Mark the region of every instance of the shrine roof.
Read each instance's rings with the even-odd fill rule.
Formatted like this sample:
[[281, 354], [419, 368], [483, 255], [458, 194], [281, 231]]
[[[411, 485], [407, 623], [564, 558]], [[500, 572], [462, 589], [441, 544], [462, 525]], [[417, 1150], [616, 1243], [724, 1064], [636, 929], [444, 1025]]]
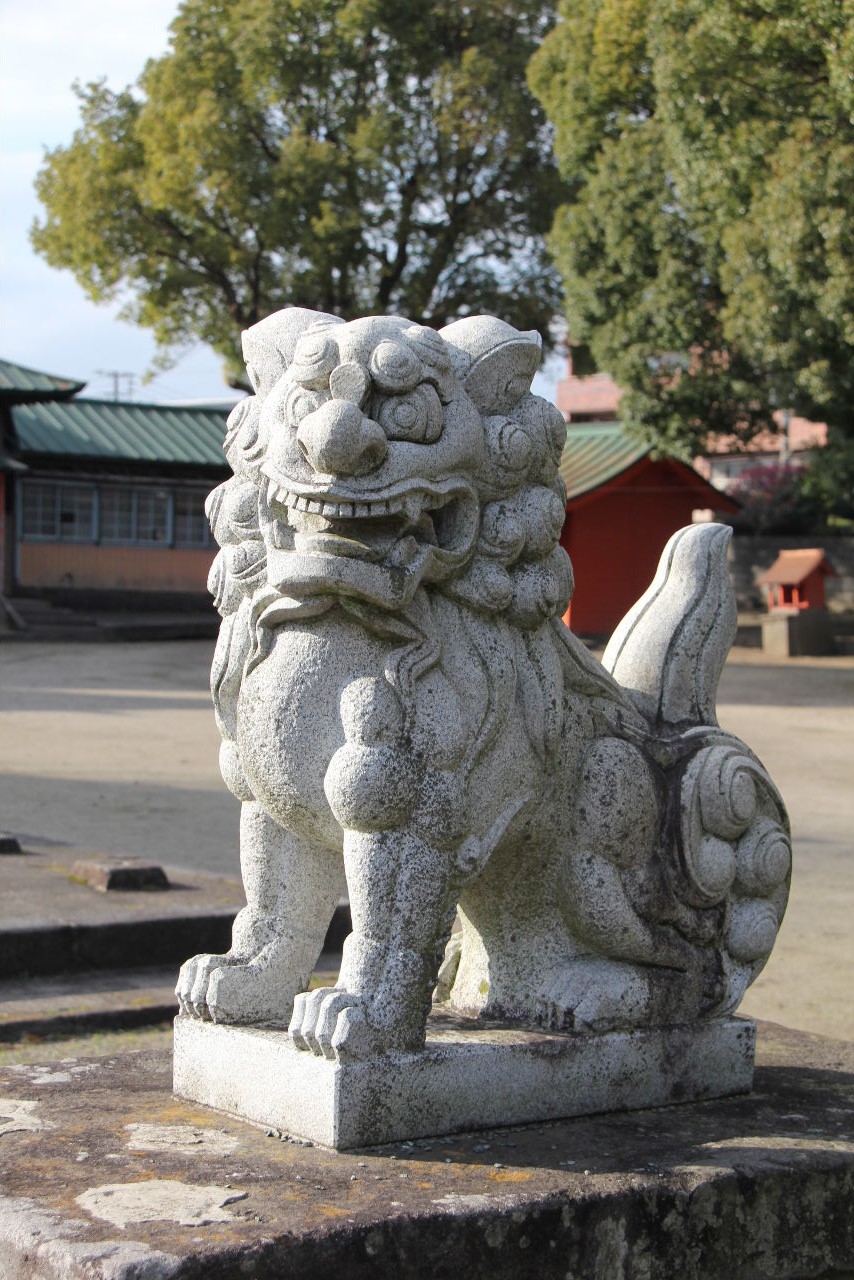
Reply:
[[821, 548], [801, 548], [782, 550], [773, 565], [756, 579], [756, 585], [778, 585], [793, 586], [798, 585], [818, 569], [825, 574], [835, 576], [835, 571], [825, 558], [825, 551]]
[[4, 360], [0, 360], [0, 403], [17, 404], [56, 400], [62, 401], [70, 398], [80, 392], [85, 386], [85, 382], [57, 376]]
[[650, 453], [652, 446], [628, 435], [618, 421], [578, 425], [568, 424], [566, 443], [559, 464], [559, 469], [570, 499], [574, 499], [614, 479]]

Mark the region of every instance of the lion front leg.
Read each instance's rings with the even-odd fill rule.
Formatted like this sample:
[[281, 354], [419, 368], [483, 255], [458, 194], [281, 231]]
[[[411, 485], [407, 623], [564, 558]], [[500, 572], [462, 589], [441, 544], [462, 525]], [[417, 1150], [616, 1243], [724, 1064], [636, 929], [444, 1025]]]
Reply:
[[450, 854], [435, 848], [410, 830], [373, 833], [345, 832], [344, 853], [354, 930], [345, 943], [338, 985], [297, 997], [290, 1029], [297, 1047], [328, 1056], [364, 1058], [392, 1049], [418, 1049], [424, 1044], [425, 1025], [436, 975], [452, 925], [454, 905], [450, 895]]
[[288, 1023], [296, 993], [304, 990], [321, 949], [328, 926], [344, 884], [339, 855], [280, 828], [256, 802], [246, 802], [242, 807], [240, 836], [241, 866], [247, 903], [234, 920], [231, 949], [225, 954], [199, 954], [181, 967], [176, 992], [182, 1014], [216, 1021], [249, 1024], [264, 1022]]

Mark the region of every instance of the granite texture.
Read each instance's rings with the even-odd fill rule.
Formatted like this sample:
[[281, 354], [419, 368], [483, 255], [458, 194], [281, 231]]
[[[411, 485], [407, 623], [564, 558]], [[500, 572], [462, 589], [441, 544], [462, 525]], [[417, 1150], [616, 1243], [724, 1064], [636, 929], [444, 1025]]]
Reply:
[[[183, 1017], [220, 1024], [288, 1027], [296, 1052], [345, 1063], [382, 1062], [386, 1054], [421, 1052], [431, 1000], [456, 1012], [548, 1031], [596, 1034], [702, 1024], [732, 1013], [773, 947], [789, 889], [790, 847], [784, 803], [748, 747], [716, 725], [716, 685], [735, 630], [735, 608], [726, 568], [727, 528], [696, 525], [672, 537], [651, 588], [620, 626], [600, 666], [560, 620], [573, 590], [572, 568], [558, 542], [566, 502], [557, 468], [566, 433], [560, 413], [529, 390], [540, 359], [538, 339], [488, 316], [470, 317], [435, 332], [397, 317], [373, 317], [350, 322], [291, 307], [262, 321], [243, 336], [253, 394], [231, 416], [224, 449], [234, 476], [212, 493], [207, 507], [220, 548], [209, 581], [223, 620], [211, 677], [224, 779], [242, 805], [240, 852], [247, 904], [236, 919], [229, 952], [197, 955], [183, 965], [177, 989]], [[336, 900], [346, 887], [354, 920], [335, 987], [305, 992]]]
[[300, 1053], [286, 1033], [255, 1028], [220, 1026], [186, 1018], [175, 1020], [175, 1094], [330, 1148], [349, 1149], [385, 1142], [588, 1114], [712, 1098], [750, 1090], [753, 1076], [754, 1023], [737, 1019], [722, 1019], [693, 1026], [609, 1032], [600, 1034], [530, 1031], [439, 1014], [428, 1021], [426, 1047], [416, 1052], [391, 1051], [382, 1060], [342, 1061]]

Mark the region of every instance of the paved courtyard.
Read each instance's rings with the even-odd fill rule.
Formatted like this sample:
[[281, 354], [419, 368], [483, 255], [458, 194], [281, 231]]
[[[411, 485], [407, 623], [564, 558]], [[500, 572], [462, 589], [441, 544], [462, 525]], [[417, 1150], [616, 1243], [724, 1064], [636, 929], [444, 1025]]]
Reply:
[[[213, 645], [200, 641], [127, 644], [29, 643], [4, 645], [0, 651], [0, 705], [2, 709], [0, 826], [26, 840], [149, 857], [168, 864], [237, 876], [238, 806], [222, 785], [217, 767], [218, 741], [206, 682]], [[724, 672], [719, 703], [721, 724], [742, 736], [766, 764], [788, 803], [795, 838], [795, 874], [789, 910], [770, 964], [743, 1002], [745, 1012], [807, 1030], [854, 1040], [854, 658], [808, 659], [771, 663], [757, 650], [737, 650]]]

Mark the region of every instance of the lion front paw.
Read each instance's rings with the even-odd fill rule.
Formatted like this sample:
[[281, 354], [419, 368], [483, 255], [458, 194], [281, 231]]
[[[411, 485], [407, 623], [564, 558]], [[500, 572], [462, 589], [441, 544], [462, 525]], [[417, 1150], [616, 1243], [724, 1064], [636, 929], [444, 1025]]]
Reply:
[[227, 955], [200, 955], [185, 963], [180, 972], [176, 993], [182, 1013], [218, 1023], [236, 1023], [245, 1024], [268, 1023], [286, 1024], [290, 1016], [295, 986], [299, 984], [279, 965], [258, 960], [242, 961]]
[[296, 1048], [329, 1058], [347, 1057], [359, 1059], [374, 1055], [383, 1048], [382, 1039], [369, 1024], [365, 1007], [360, 997], [340, 988], [323, 988], [296, 996], [289, 1030]]
[[175, 991], [181, 1014], [202, 1019], [210, 1019], [211, 1015], [207, 1002], [208, 989], [212, 973], [233, 963], [232, 958], [227, 954], [199, 954], [185, 962], [181, 967]]

